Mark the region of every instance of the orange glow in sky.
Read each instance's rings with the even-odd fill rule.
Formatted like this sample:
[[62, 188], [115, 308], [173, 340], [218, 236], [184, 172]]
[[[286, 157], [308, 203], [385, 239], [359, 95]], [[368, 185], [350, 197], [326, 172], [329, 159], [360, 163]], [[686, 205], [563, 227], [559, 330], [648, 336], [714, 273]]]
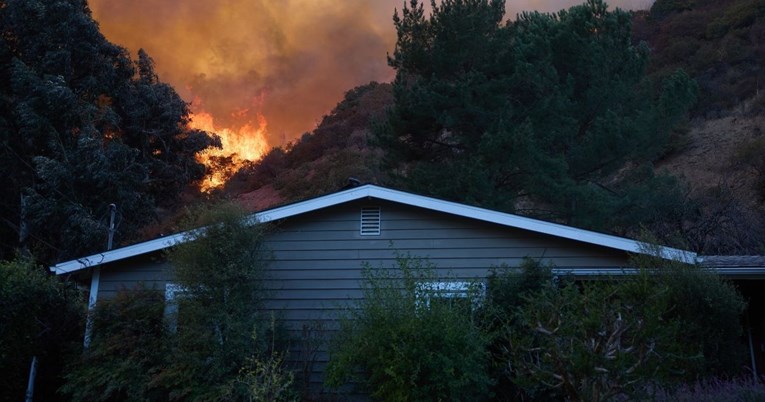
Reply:
[[[192, 126], [214, 130], [224, 141], [223, 154], [236, 154], [245, 159], [260, 157], [269, 147], [282, 145], [313, 129], [342, 98], [344, 92], [371, 81], [390, 81], [395, 73], [387, 66], [386, 53], [392, 52], [395, 42], [395, 32], [391, 18], [395, 8], [401, 8], [405, 1], [371, 0], [88, 0], [93, 14], [107, 39], [130, 50], [133, 55], [142, 47], [155, 61], [155, 67], [160, 79], [171, 84], [186, 101], [201, 100], [192, 104]], [[523, 10], [554, 11], [580, 3], [584, 0], [507, 0], [509, 18]], [[647, 8], [652, 2], [648, 0], [621, 0], [608, 3], [627, 8]], [[251, 135], [253, 140], [242, 140]]]

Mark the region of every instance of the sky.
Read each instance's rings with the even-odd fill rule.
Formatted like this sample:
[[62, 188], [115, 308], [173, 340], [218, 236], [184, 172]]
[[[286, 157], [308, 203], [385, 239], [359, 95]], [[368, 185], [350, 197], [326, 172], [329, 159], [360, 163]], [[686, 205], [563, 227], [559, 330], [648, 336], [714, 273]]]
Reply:
[[[270, 147], [281, 145], [313, 129], [342, 98], [346, 91], [371, 81], [391, 81], [395, 73], [387, 66], [386, 55], [395, 45], [395, 32], [391, 19], [395, 7], [401, 8], [403, 1], [369, 0], [88, 0], [94, 16], [107, 39], [130, 50], [133, 58], [141, 47], [155, 60], [155, 67], [160, 79], [171, 84], [185, 100], [192, 103], [192, 111], [212, 115], [215, 126], [236, 131], [240, 127], [267, 124], [265, 139]], [[523, 10], [550, 12], [578, 4], [584, 0], [507, 0], [507, 15], [511, 18]], [[613, 0], [608, 4], [629, 9], [649, 8], [653, 0]]]

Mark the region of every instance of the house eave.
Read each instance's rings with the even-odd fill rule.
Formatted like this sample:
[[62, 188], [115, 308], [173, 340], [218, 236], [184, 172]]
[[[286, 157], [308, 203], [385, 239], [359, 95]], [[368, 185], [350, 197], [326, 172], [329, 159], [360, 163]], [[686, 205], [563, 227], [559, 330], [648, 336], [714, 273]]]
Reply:
[[[496, 224], [554, 236], [633, 253], [643, 254], [656, 252], [661, 258], [693, 264], [696, 260], [696, 254], [688, 251], [666, 247], [659, 247], [633, 240], [558, 224], [433, 198], [371, 185], [364, 185], [338, 192], [255, 213], [248, 218], [253, 222], [268, 223], [356, 200], [367, 198], [373, 198], [417, 207]], [[60, 263], [49, 268], [55, 274], [60, 275], [128, 258], [169, 248], [192, 238], [190, 231], [176, 234]]]

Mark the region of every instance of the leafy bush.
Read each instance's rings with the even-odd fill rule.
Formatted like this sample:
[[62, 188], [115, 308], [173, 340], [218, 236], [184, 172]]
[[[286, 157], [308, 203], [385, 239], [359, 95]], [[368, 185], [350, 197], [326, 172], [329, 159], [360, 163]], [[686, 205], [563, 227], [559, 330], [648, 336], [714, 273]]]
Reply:
[[409, 257], [399, 257], [397, 270], [364, 268], [363, 297], [341, 322], [341, 330], [332, 344], [330, 361], [327, 370], [327, 383], [336, 388], [350, 380], [355, 381], [375, 398], [388, 401], [479, 400], [486, 398], [490, 381], [487, 371], [488, 356], [486, 351], [487, 339], [471, 316], [471, 311], [477, 296], [472, 291], [467, 300], [445, 298], [444, 290], [432, 284], [441, 280], [434, 274], [432, 265], [422, 260]]
[[0, 401], [18, 401], [23, 399], [32, 359], [35, 355], [39, 361], [34, 396], [36, 400], [56, 400], [55, 393], [61, 382], [61, 371], [69, 351], [82, 340], [81, 335], [84, 299], [73, 283], [62, 283], [57, 278], [47, 275], [43, 268], [21, 259], [0, 262], [0, 360], [3, 374], [0, 378]]
[[751, 380], [733, 379], [735, 380], [723, 380], [714, 378], [706, 381], [701, 381], [691, 384], [686, 384], [676, 387], [667, 389], [659, 388], [655, 393], [653, 397], [653, 401], [660, 402], [670, 401], [675, 402], [758, 402], [765, 401], [765, 388], [761, 383]]
[[249, 356], [260, 356], [267, 348], [267, 326], [261, 314], [262, 302], [266, 296], [263, 287], [267, 262], [270, 256], [263, 243], [264, 227], [246, 219], [242, 210], [231, 203], [197, 211], [190, 224], [197, 227], [207, 224], [206, 228], [189, 232], [189, 241], [175, 247], [169, 254], [175, 280], [183, 291], [178, 297], [177, 330], [172, 339], [169, 363], [158, 380], [171, 390], [170, 399], [203, 401], [218, 400], [224, 397], [228, 400], [248, 400], [249, 389], [237, 379]]
[[693, 347], [703, 357], [699, 362], [696, 374], [703, 377], [718, 375], [727, 377], [738, 374], [745, 360], [745, 347], [739, 340], [742, 334], [741, 318], [747, 304], [734, 285], [723, 279], [713, 271], [699, 267], [673, 263], [653, 257], [649, 252], [648, 256], [634, 257], [634, 264], [655, 274], [650, 281], [658, 286], [666, 287], [670, 311], [665, 316], [668, 320], [681, 323], [683, 329], [682, 338], [687, 345]]
[[534, 397], [540, 397], [553, 391], [570, 400], [604, 401], [619, 396], [635, 397], [642, 390], [642, 386], [648, 379], [660, 381], [675, 378], [692, 360], [690, 354], [679, 340], [680, 322], [668, 322], [663, 318], [669, 309], [666, 291], [645, 278], [620, 282], [608, 281], [569, 283], [559, 288], [549, 285], [527, 296], [523, 307], [517, 310], [512, 324], [506, 327], [505, 341], [512, 381]]
[[[277, 351], [276, 344], [276, 320], [272, 314], [270, 331], [271, 341], [267, 352], [257, 354], [246, 360], [244, 367], [240, 370], [239, 382], [246, 385], [248, 397], [253, 401], [285, 402], [298, 400], [298, 394], [294, 388], [294, 374], [285, 367], [284, 360], [284, 354]], [[252, 335], [254, 343], [257, 343], [258, 331], [253, 331]]]
[[90, 345], [81, 357], [71, 364], [66, 375], [67, 382], [61, 389], [62, 393], [69, 395], [72, 401], [141, 401], [166, 399], [167, 392], [153, 383], [154, 378], [166, 363], [167, 351], [165, 342], [164, 309], [164, 296], [162, 292], [140, 286], [140, 288], [120, 291], [114, 299], [100, 301], [93, 314], [93, 334]]
[[741, 331], [740, 317], [745, 304], [735, 288], [711, 271], [649, 256], [635, 258], [634, 264], [642, 269], [640, 273], [615, 279], [579, 282], [563, 281], [558, 286], [538, 262], [527, 261], [522, 272], [510, 271], [492, 275], [485, 321], [493, 339], [491, 350], [498, 386], [494, 393], [507, 399], [513, 398], [591, 400], [646, 397], [650, 387], [676, 384], [702, 377], [735, 374], [741, 365], [743, 349], [738, 341]]
[[490, 372], [494, 383], [492, 389], [493, 396], [500, 400], [513, 400], [520, 399], [525, 392], [510, 380], [507, 349], [504, 343], [504, 339], [506, 328], [513, 325], [517, 309], [521, 309], [525, 303], [525, 297], [529, 294], [550, 285], [556, 279], [553, 275], [551, 267], [543, 264], [538, 260], [527, 258], [521, 263], [519, 269], [514, 269], [504, 266], [491, 272], [487, 281], [486, 300], [482, 307], [480, 317], [480, 324], [482, 329], [490, 338], [489, 350], [490, 356]]
[[282, 353], [277, 350], [278, 328], [276, 319], [272, 318], [270, 324], [261, 315], [262, 300], [266, 297], [262, 285], [268, 253], [262, 243], [263, 227], [250, 224], [238, 209], [229, 204], [195, 211], [189, 224], [197, 227], [207, 224], [205, 228], [188, 232], [191, 240], [174, 248], [169, 255], [178, 289], [173, 310], [165, 307], [163, 292], [144, 289], [126, 289], [114, 299], [101, 302], [95, 313], [93, 341], [82, 359], [73, 364], [63, 391], [76, 400], [151, 400], [218, 401], [293, 400], [292, 375], [284, 367]]

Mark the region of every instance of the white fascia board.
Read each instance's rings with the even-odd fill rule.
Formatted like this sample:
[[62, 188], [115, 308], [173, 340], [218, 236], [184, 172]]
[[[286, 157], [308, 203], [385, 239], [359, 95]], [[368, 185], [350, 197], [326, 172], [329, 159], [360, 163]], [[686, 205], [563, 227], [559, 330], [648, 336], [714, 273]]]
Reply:
[[370, 190], [370, 196], [433, 210], [507, 226], [555, 236], [634, 253], [642, 254], [654, 249], [659, 252], [661, 258], [692, 264], [696, 262], [696, 254], [688, 251], [666, 247], [658, 247], [633, 240], [558, 224], [520, 216], [422, 196], [373, 186]]
[[[188, 231], [116, 249], [69, 261], [63, 262], [51, 267], [50, 270], [57, 275], [65, 274], [119, 260], [168, 248], [186, 241], [192, 233]], [[249, 219], [249, 223], [264, 222], [269, 222], [305, 213], [369, 196], [368, 186], [363, 186], [344, 191], [264, 211], [251, 215]]]
[[365, 185], [340, 192], [327, 195], [264, 211], [254, 214], [251, 218], [258, 222], [270, 222], [337, 205], [347, 202], [371, 196], [371, 185]]
[[69, 273], [83, 269], [93, 267], [131, 257], [167, 248], [181, 242], [189, 234], [186, 232], [176, 234], [156, 239], [92, 255], [69, 261], [63, 262], [51, 267], [50, 270], [57, 275]]
[[[251, 215], [249, 219], [251, 223], [260, 222], [265, 223], [283, 219], [364, 198], [375, 198], [497, 224], [578, 241], [634, 253], [646, 253], [652, 246], [633, 240], [505, 213], [380, 187], [369, 184], [264, 211]], [[49, 269], [59, 275], [171, 247], [188, 239], [190, 232], [180, 233], [58, 264]], [[695, 263], [696, 253], [665, 247], [656, 248], [662, 258], [689, 263]]]
[[[590, 268], [584, 267], [576, 267], [572, 268], [560, 267], [552, 268], [553, 275], [570, 275], [576, 277], [613, 277], [635, 275], [641, 271], [636, 268], [602, 268], [594, 267]], [[722, 268], [708, 268], [722, 277], [732, 279], [765, 279], [765, 267], [726, 267]]]

